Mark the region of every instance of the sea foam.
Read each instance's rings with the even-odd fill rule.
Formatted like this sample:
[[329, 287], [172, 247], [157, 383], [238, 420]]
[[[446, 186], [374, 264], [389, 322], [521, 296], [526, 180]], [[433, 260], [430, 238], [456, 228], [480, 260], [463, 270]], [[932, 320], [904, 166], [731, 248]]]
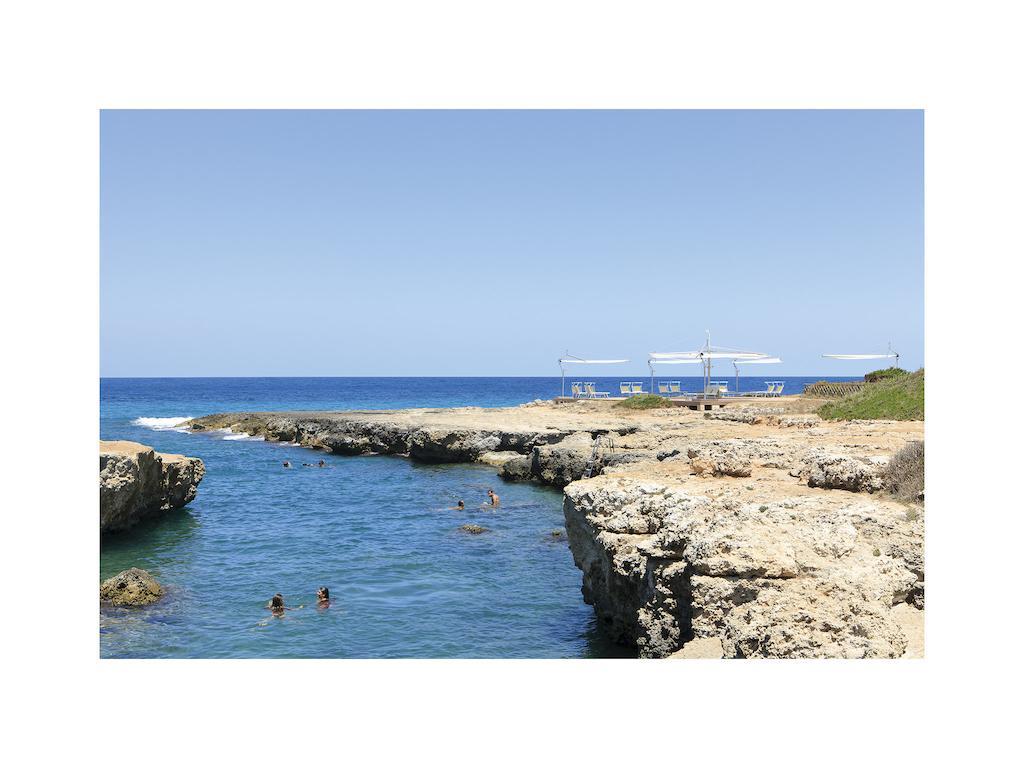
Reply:
[[187, 427], [183, 427], [184, 423], [192, 418], [191, 416], [176, 417], [139, 417], [133, 420], [132, 424], [145, 427], [157, 431], [167, 431], [188, 432]]

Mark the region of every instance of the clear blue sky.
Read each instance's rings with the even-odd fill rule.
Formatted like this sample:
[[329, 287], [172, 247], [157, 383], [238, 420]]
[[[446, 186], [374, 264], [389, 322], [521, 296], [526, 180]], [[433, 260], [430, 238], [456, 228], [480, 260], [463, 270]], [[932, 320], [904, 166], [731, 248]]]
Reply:
[[916, 111], [104, 111], [101, 116], [101, 373], [105, 376], [389, 375], [557, 375], [559, 353], [633, 359], [634, 364], [592, 374], [643, 373], [647, 352], [693, 349], [710, 327], [714, 343], [777, 354], [786, 362], [771, 374], [860, 374], [868, 365], [821, 360], [821, 352], [881, 352], [891, 340], [908, 368], [923, 366], [923, 113]]

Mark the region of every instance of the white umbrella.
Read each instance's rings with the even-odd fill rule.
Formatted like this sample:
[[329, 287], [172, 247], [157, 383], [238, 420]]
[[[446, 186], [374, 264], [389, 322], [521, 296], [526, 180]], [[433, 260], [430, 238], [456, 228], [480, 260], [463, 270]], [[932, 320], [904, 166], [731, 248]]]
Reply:
[[561, 370], [561, 394], [564, 398], [564, 389], [565, 365], [570, 364], [575, 364], [579, 365], [586, 364], [613, 364], [626, 363], [631, 362], [627, 359], [585, 359], [570, 355], [566, 352], [565, 356], [559, 359], [559, 363]]
[[779, 357], [763, 357], [762, 358], [750, 359], [735, 359], [733, 362], [736, 374], [736, 391], [739, 392], [739, 385], [738, 381], [739, 375], [739, 365], [756, 364], [778, 364], [783, 362]]
[[891, 342], [886, 353], [847, 354], [823, 354], [822, 357], [831, 359], [844, 360], [864, 360], [887, 359], [895, 359], [896, 363], [895, 367], [899, 368], [899, 352], [893, 352]]

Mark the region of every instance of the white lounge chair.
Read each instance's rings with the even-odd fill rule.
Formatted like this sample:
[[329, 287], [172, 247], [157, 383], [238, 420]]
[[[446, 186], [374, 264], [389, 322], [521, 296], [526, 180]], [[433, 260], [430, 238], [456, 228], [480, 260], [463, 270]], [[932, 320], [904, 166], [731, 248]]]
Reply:
[[632, 394], [632, 382], [620, 382], [620, 394], [628, 396]]
[[658, 382], [657, 386], [659, 395], [664, 395], [666, 396], [671, 394], [671, 384], [667, 382]]
[[669, 383], [669, 390], [670, 394], [677, 395], [682, 395], [681, 382], [679, 381], [674, 381]]
[[770, 383], [774, 385], [774, 391], [770, 392], [770, 396], [776, 397], [781, 396], [785, 383], [784, 381], [778, 381]]
[[592, 398], [607, 398], [610, 396], [610, 392], [604, 391], [596, 391], [595, 386], [593, 382], [587, 382], [585, 386], [587, 397]]
[[571, 385], [572, 398], [581, 398], [586, 396], [583, 384], [582, 382], [572, 382]]
[[642, 382], [631, 382], [631, 394], [646, 394], [643, 389], [643, 385]]

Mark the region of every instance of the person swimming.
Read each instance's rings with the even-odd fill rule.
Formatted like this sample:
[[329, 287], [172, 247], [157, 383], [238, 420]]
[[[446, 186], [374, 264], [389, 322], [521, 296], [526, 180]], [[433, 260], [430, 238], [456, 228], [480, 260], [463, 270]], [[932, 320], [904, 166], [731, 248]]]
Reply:
[[500, 498], [492, 489], [488, 489], [487, 494], [490, 499], [490, 507], [496, 507], [500, 506]]
[[455, 507], [451, 508], [453, 510], [460, 511], [464, 511], [465, 509], [465, 505], [464, 501], [460, 499]]
[[286, 607], [285, 604], [284, 599], [281, 593], [276, 593], [271, 599], [266, 607], [276, 617], [283, 617], [285, 612], [289, 610], [296, 610], [304, 607], [302, 604], [295, 609]]
[[317, 592], [317, 608], [325, 608], [329, 606], [331, 602], [328, 588], [325, 586], [321, 586]]
[[316, 464], [308, 463], [304, 462], [303, 465], [304, 467], [319, 468], [326, 468], [330, 466], [322, 459]]
[[291, 465], [290, 461], [284, 459], [283, 463], [283, 467], [286, 468], [291, 468], [292, 465]]

